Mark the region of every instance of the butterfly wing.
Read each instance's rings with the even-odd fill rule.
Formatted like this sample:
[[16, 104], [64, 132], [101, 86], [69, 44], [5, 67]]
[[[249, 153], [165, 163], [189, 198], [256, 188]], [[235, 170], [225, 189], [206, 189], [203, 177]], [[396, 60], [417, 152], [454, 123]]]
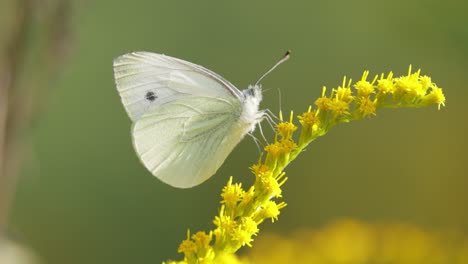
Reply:
[[201, 66], [179, 59], [164, 55], [147, 52], [134, 52], [117, 57], [114, 61], [114, 74], [117, 88], [124, 106], [130, 118], [135, 121], [142, 116], [151, 107], [192, 95], [200, 96], [223, 97], [234, 97], [239, 99], [243, 99], [243, 94], [232, 84], [217, 74]]
[[191, 96], [178, 99], [150, 109], [138, 120], [133, 124], [133, 141], [135, 149], [142, 162], [149, 171], [163, 182], [178, 188], [188, 188], [202, 183], [215, 173], [222, 164], [232, 150], [239, 142], [247, 131], [240, 126], [239, 119], [242, 109], [241, 102], [233, 97], [222, 98], [198, 96]]

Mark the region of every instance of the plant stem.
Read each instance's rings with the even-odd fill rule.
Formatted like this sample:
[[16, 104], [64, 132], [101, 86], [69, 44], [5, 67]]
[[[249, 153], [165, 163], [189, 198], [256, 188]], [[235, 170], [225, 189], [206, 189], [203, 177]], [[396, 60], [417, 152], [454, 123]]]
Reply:
[[0, 69], [3, 74], [0, 78], [0, 238], [4, 232], [8, 216], [9, 206], [15, 183], [15, 176], [11, 167], [14, 157], [13, 153], [11, 153], [12, 137], [13, 130], [11, 126], [13, 121], [12, 118], [13, 113], [9, 110], [12, 104], [10, 100], [13, 90], [17, 84], [18, 72], [25, 55], [26, 40], [32, 17], [33, 0], [18, 0], [12, 8], [14, 21], [10, 35], [6, 38], [8, 42], [3, 55], [4, 60], [0, 62]]

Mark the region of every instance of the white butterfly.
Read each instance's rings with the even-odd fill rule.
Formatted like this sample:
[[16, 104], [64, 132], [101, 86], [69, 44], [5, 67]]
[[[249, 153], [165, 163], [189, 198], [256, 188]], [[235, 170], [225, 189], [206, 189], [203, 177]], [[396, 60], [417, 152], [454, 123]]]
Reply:
[[179, 59], [164, 55], [147, 52], [132, 52], [114, 59], [114, 72], [117, 89], [127, 113], [133, 122], [132, 131], [133, 145], [144, 166], [155, 176], [169, 185], [180, 188], [189, 188], [204, 182], [216, 172], [233, 149], [247, 133], [252, 132], [256, 126], [266, 115], [265, 110], [258, 110], [262, 97], [261, 86], [257, 83], [278, 65], [289, 57], [289, 53], [253, 85], [242, 91], [238, 90], [234, 85], [217, 74], [201, 66]]

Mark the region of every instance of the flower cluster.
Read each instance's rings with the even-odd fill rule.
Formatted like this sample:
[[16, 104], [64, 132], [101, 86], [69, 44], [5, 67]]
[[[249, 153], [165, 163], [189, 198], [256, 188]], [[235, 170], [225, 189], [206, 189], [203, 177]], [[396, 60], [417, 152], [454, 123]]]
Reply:
[[266, 146], [262, 155], [256, 164], [252, 166], [251, 170], [255, 176], [255, 182], [251, 187], [244, 189], [240, 183], [233, 183], [232, 176], [221, 192], [222, 201], [219, 213], [214, 220], [215, 229], [208, 232], [198, 232], [192, 235], [188, 232], [187, 239], [180, 244], [178, 252], [184, 254], [184, 260], [179, 262], [172, 261], [168, 263], [239, 263], [233, 254], [244, 245], [252, 246], [253, 237], [259, 233], [258, 227], [265, 219], [277, 220], [281, 209], [285, 207], [286, 203], [277, 201], [281, 196], [281, 187], [287, 179], [283, 170], [312, 141], [318, 137], [326, 134], [330, 128], [339, 123], [375, 116], [378, 108], [421, 107], [435, 104], [439, 107], [445, 103], [445, 98], [441, 88], [437, 87], [428, 76], [421, 76], [420, 70], [412, 74], [410, 65], [408, 76], [393, 78], [393, 72], [386, 75], [375, 76], [371, 82], [367, 81], [369, 72], [365, 71], [360, 80], [353, 85], [351, 80], [344, 78], [341, 86], [331, 89], [330, 95], [326, 93], [327, 89], [323, 87], [322, 94], [307, 111], [298, 116], [301, 127], [298, 139], [294, 140], [294, 134], [298, 127], [293, 123], [294, 117], [292, 111], [288, 122], [284, 121], [280, 112], [280, 122], [276, 128], [276, 134], [274, 142]]
[[352, 85], [352, 80], [347, 81], [345, 76], [341, 86], [332, 89], [329, 95], [326, 94], [327, 88], [323, 87], [322, 92], [322, 96], [315, 101], [315, 107], [309, 107], [308, 111], [299, 117], [302, 128], [301, 135], [299, 139], [299, 146], [307, 144], [314, 139], [325, 134], [332, 127], [338, 123], [361, 119], [367, 117], [375, 116], [378, 108], [424, 107], [435, 104], [439, 107], [445, 105], [445, 97], [441, 89], [436, 84], [432, 82], [430, 77], [420, 74], [420, 70], [413, 73], [410, 65], [408, 75], [397, 78], [394, 78], [392, 72], [386, 75], [375, 76], [372, 81], [368, 81], [369, 71], [365, 71], [359, 81]]
[[273, 199], [281, 197], [281, 187], [287, 179], [281, 169], [290, 161], [290, 153], [297, 147], [292, 138], [293, 132], [298, 128], [290, 122], [281, 122], [278, 126], [279, 139], [265, 147], [266, 156], [250, 168], [256, 178], [254, 185], [245, 191], [240, 183], [233, 184], [231, 176], [221, 195], [221, 207], [213, 222], [216, 228], [208, 233], [198, 232], [192, 235], [188, 232], [187, 239], [182, 242], [178, 251], [185, 255], [184, 261], [177, 263], [234, 263], [225, 261], [226, 259], [233, 260], [230, 256], [243, 246], [251, 246], [253, 238], [259, 231], [258, 226], [265, 220], [270, 218], [273, 223], [278, 217], [281, 209], [287, 205], [283, 202], [277, 202]]

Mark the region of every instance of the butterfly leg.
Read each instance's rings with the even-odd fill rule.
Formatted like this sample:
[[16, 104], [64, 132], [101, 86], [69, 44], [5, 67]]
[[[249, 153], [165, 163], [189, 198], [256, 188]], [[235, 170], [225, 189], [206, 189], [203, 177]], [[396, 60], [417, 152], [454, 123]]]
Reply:
[[266, 115], [267, 115], [271, 118], [275, 120], [281, 120], [269, 109], [265, 109], [264, 111]]
[[252, 136], [252, 138], [256, 145], [259, 152], [260, 153], [262, 153], [262, 150], [260, 145], [261, 143], [259, 139], [255, 137], [252, 133], [249, 132], [248, 134], [251, 138]]
[[[277, 127], [277, 123], [273, 120], [272, 115], [271, 117], [269, 112], [265, 111], [262, 116], [262, 120], [266, 120], [272, 129], [274, 132], [275, 130], [276, 125]], [[260, 122], [259, 123], [260, 125]]]
[[265, 142], [268, 144], [268, 141], [265, 136], [263, 132], [263, 128], [262, 127], [261, 122], [259, 122], [258, 125], [260, 133]]

